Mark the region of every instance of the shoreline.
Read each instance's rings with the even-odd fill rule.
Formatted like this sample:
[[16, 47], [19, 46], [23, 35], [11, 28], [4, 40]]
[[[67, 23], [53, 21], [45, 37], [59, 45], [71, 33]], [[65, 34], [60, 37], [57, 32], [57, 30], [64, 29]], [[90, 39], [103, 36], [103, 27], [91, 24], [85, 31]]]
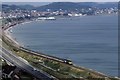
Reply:
[[4, 32], [7, 37], [15, 43], [15, 44], [20, 45], [20, 42], [19, 44], [17, 40], [14, 40], [16, 39], [11, 36], [11, 32], [9, 30], [13, 28], [11, 27], [7, 29], [4, 31]]
[[18, 42], [16, 38], [12, 36], [12, 34], [11, 30], [15, 27], [17, 27], [17, 25], [22, 25], [33, 22], [34, 21], [27, 21], [23, 22], [18, 24], [18, 22], [16, 25], [12, 26], [11, 25], [6, 29], [4, 31], [5, 36], [7, 37], [12, 41], [19, 46], [24, 47], [24, 45], [22, 45], [22, 44]]
[[19, 43], [16, 38], [12, 36], [12, 34], [11, 30], [15, 27], [17, 27], [17, 25], [22, 25], [30, 23], [36, 21], [41, 21], [43, 20], [39, 20], [35, 19], [36, 20], [28, 20], [24, 22], [18, 23], [14, 25], [12, 25], [12, 24], [8, 26], [5, 30], [2, 31], [5, 33], [2, 33], [6, 35], [5, 36], [11, 40], [11, 41], [19, 46], [24, 47], [24, 44]]
[[[10, 35], [11, 34], [10, 29], [11, 29], [17, 26], [17, 25], [19, 25], [19, 24], [16, 24], [16, 25], [9, 27], [6, 30], [4, 30], [5, 34], [10, 40], [12, 40], [14, 43], [17, 44], [17, 45], [25, 47], [19, 43], [18, 42], [16, 39], [14, 39], [15, 38]], [[22, 23], [20, 23], [20, 24], [26, 24], [26, 23], [29, 23], [34, 21], [26, 21], [26, 22], [22, 22]], [[100, 74], [107, 75], [94, 70], [91, 70], [95, 72], [100, 73]], [[79, 66], [80, 68], [81, 66]], [[82, 67], [83, 69], [84, 67]], [[90, 68], [88, 68], [90, 70]], [[35, 20], [34, 20], [35, 21]], [[78, 66], [78, 65], [77, 65]]]

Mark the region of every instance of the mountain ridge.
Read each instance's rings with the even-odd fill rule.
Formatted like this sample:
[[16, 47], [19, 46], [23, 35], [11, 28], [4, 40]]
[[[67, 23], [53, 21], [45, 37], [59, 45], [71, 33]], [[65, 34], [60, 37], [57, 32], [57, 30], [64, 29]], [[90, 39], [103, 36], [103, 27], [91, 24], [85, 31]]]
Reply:
[[80, 9], [85, 8], [83, 9], [93, 8], [97, 8], [101, 9], [108, 8], [118, 7], [118, 3], [116, 2], [108, 2], [104, 3], [96, 2], [52, 2], [54, 3], [49, 3], [49, 4], [36, 7], [31, 5], [26, 4], [28, 5], [12, 5], [2, 4], [3, 11], [5, 9], [19, 9], [17, 8], [22, 9], [31, 10], [46, 11], [47, 9], [51, 9], [53, 11], [60, 10], [58, 9], [67, 10], [73, 10], [74, 11], [76, 9]]

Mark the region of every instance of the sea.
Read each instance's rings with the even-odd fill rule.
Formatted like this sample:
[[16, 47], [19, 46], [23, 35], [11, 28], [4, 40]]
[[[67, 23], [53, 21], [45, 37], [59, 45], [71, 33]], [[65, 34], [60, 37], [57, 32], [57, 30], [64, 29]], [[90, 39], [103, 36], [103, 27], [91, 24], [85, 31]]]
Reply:
[[112, 15], [104, 15], [90, 16], [72, 17], [58, 18], [55, 20], [45, 20], [35, 21], [28, 23], [16, 25], [12, 30], [11, 36], [17, 41], [21, 44], [20, 45], [25, 47], [26, 48], [46, 54], [62, 58], [72, 60], [73, 63], [78, 66], [83, 66], [83, 67], [95, 70], [111, 76], [118, 76], [118, 16], [114, 14]]

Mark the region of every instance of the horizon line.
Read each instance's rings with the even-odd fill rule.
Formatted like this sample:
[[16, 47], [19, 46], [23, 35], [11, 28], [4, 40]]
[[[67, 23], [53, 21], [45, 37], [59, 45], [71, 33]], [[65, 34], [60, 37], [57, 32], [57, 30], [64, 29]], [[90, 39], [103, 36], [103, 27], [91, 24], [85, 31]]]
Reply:
[[119, 0], [103, 0], [105, 1], [101, 0], [83, 0], [85, 1], [81, 0], [73, 0], [75, 1], [69, 0], [63, 0], [65, 1], [59, 0], [55, 0], [57, 1], [53, 0], [49, 0], [51, 1], [47, 0], [42, 1], [38, 0], [31, 1], [29, 0], [23, 0], [25, 1], [21, 0], [23, 1], [19, 0], [14, 1], [16, 0], [1, 0], [0, 2], [104, 2], [102, 3], [107, 2], [120, 2]]

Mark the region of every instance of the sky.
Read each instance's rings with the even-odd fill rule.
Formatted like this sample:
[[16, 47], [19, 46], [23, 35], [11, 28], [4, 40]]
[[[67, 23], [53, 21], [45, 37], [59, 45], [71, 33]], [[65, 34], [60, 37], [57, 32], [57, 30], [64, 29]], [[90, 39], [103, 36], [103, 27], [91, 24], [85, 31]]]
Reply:
[[5, 2], [118, 2], [120, 0], [0, 0], [0, 1]]
[[3, 4], [16, 5], [28, 5], [39, 6], [46, 5], [52, 2], [2, 2]]
[[15, 5], [13, 4], [18, 5], [28, 5], [39, 6], [46, 5], [52, 2], [104, 2], [102, 3], [107, 2], [118, 2], [119, 0], [0, 0], [1, 1], [2, 1], [3, 4]]

